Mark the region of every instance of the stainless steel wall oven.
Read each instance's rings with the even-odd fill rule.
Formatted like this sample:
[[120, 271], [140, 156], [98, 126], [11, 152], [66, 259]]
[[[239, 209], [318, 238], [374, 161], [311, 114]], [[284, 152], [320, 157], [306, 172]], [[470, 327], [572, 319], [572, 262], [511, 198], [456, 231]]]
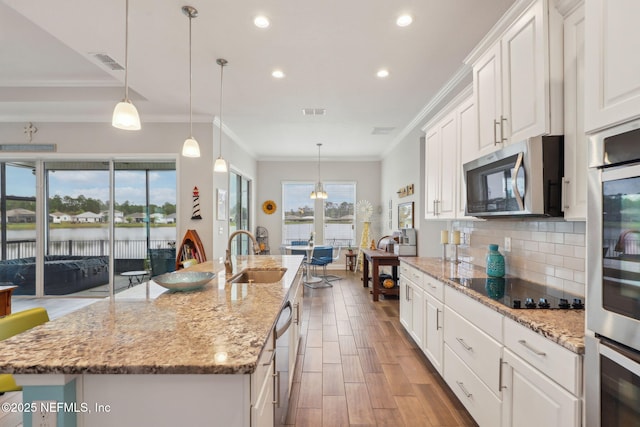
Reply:
[[587, 232], [587, 291], [586, 295], [587, 323], [585, 366], [586, 378], [586, 419], [588, 427], [631, 426], [640, 426], [640, 120], [635, 120], [603, 131], [589, 138], [589, 154]]

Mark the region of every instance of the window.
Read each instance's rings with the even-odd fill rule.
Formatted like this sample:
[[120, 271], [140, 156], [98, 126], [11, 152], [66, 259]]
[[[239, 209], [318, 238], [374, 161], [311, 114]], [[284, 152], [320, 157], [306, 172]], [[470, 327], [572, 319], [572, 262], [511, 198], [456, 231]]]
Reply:
[[314, 220], [315, 211], [314, 207], [315, 201], [310, 198], [310, 194], [314, 188], [314, 184], [307, 182], [289, 182], [282, 185], [282, 202], [283, 206], [282, 213], [282, 219], [283, 223], [282, 232], [282, 244], [289, 245], [293, 241], [302, 240], [307, 241], [314, 230], [315, 225]]
[[324, 231], [323, 242], [335, 247], [342, 246], [348, 246], [354, 244], [355, 224], [355, 218], [354, 211], [356, 192], [356, 187], [355, 183], [327, 183], [323, 185], [329, 197], [324, 202]]
[[[229, 235], [237, 230], [246, 230], [251, 231], [250, 216], [250, 180], [234, 172], [230, 172], [229, 195]], [[253, 254], [252, 245], [247, 235], [241, 234], [232, 241], [231, 254]]]
[[29, 268], [15, 265], [15, 260], [22, 259], [34, 266], [36, 251], [36, 189], [35, 162], [0, 162], [0, 251], [1, 255], [0, 282], [15, 284], [19, 287], [12, 292], [17, 295], [35, 295], [35, 268]]

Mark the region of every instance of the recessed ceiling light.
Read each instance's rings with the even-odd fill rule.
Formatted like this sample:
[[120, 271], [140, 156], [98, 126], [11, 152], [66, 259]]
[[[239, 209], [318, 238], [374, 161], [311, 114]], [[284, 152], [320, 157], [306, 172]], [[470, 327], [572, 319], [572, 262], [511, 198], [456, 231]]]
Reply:
[[386, 69], [381, 69], [376, 73], [377, 77], [381, 78], [385, 78], [389, 76], [389, 71]]
[[412, 23], [413, 19], [411, 15], [407, 14], [403, 14], [397, 18], [396, 23], [399, 27], [404, 27], [408, 26]]
[[254, 18], [254, 25], [259, 28], [267, 28], [270, 26], [270, 22], [268, 18], [265, 16], [260, 15]]
[[281, 70], [274, 70], [272, 73], [272, 75], [274, 78], [281, 79], [285, 77], [285, 75], [283, 71]]

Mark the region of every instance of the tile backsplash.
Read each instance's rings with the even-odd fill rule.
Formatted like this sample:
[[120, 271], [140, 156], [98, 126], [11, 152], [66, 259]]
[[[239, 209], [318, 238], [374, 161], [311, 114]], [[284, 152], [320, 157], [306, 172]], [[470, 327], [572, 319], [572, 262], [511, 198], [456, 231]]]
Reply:
[[[459, 248], [460, 258], [475, 265], [485, 267], [488, 244], [498, 244], [500, 252], [504, 255], [507, 273], [584, 297], [585, 293], [585, 222], [579, 221], [547, 220], [491, 220], [483, 221], [453, 221], [452, 230], [459, 230], [465, 235]], [[504, 251], [505, 237], [511, 238], [511, 251]]]

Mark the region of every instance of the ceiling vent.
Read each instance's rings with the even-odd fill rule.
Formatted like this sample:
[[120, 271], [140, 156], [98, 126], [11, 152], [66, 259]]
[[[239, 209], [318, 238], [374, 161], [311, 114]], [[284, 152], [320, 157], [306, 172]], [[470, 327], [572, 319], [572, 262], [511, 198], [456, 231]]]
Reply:
[[102, 53], [94, 53], [93, 56], [95, 58], [106, 67], [111, 70], [118, 71], [124, 70], [124, 67], [117, 63], [113, 58], [106, 54]]
[[390, 134], [394, 129], [395, 131], [395, 127], [374, 127], [371, 133], [373, 135], [386, 135]]
[[322, 116], [326, 115], [326, 109], [322, 108], [306, 108], [302, 109], [302, 114], [306, 116]]

